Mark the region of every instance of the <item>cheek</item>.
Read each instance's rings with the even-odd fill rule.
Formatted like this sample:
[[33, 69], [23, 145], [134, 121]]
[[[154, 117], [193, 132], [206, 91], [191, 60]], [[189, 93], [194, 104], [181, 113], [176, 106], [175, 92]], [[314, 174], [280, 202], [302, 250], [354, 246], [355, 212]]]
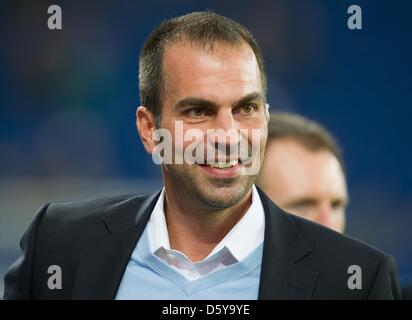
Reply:
[[187, 136], [188, 130], [190, 134], [190, 130], [191, 129], [184, 125], [182, 121], [178, 120], [173, 120], [166, 123], [164, 123], [162, 128], [169, 131], [171, 135], [172, 144], [174, 149], [184, 150], [186, 147], [192, 143], [192, 141], [185, 141], [185, 137], [189, 137]]
[[177, 147], [181, 147], [184, 151], [189, 146], [193, 147], [202, 146], [205, 148], [207, 140], [207, 136], [205, 130], [202, 130], [198, 128], [193, 128], [192, 126], [184, 125], [183, 126], [180, 131], [179, 129], [176, 135], [176, 143]]
[[341, 224], [343, 223], [345, 218], [344, 215], [344, 211], [343, 209], [339, 209], [335, 211], [334, 210], [332, 217], [335, 222], [339, 224]]
[[239, 126], [242, 131], [246, 133], [247, 131], [247, 138], [249, 142], [252, 142], [252, 139], [256, 139], [259, 144], [263, 146], [267, 145], [266, 144], [267, 138], [267, 124], [266, 120], [258, 119], [251, 119]]

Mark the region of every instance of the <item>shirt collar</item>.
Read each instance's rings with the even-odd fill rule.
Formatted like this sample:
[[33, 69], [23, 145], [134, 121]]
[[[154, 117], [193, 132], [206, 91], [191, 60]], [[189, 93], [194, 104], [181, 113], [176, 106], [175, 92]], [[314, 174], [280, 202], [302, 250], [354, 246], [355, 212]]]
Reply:
[[[237, 261], [241, 261], [245, 258], [264, 241], [264, 229], [265, 221], [263, 205], [255, 186], [252, 186], [252, 202], [247, 211], [237, 224], [232, 228], [205, 259], [206, 260], [226, 248]], [[165, 189], [163, 188], [154, 208], [148, 224], [149, 240], [151, 252], [154, 253], [160, 249], [171, 250], [164, 211], [164, 195]]]
[[216, 246], [209, 255], [210, 256], [221, 250], [225, 247], [227, 247], [234, 257], [239, 261], [243, 260], [245, 258], [259, 245], [263, 242], [264, 236], [264, 231], [265, 219], [263, 206], [259, 195], [254, 185], [252, 188], [252, 202], [249, 208], [242, 218], [239, 221]]

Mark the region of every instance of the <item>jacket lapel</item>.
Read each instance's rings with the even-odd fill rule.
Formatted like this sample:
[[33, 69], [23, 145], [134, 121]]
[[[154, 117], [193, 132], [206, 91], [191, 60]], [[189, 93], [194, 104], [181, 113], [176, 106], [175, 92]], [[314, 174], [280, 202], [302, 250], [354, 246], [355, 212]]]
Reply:
[[[87, 237], [79, 254], [72, 295], [72, 299], [114, 299], [133, 250], [143, 231], [149, 219], [161, 191], [147, 198], [134, 197], [127, 200], [110, 208], [95, 231]], [[259, 292], [259, 299], [311, 299], [318, 274], [298, 265], [311, 251], [294, 223], [287, 214], [275, 205], [262, 191], [258, 189], [265, 212], [265, 234]]]
[[259, 294], [259, 299], [265, 300], [274, 299], [311, 299], [317, 281], [318, 273], [306, 269], [298, 264], [312, 252], [297, 227], [288, 214], [284, 212], [278, 207], [259, 189], [258, 189], [265, 212], [265, 235], [260, 283]]
[[72, 299], [114, 299], [133, 250], [145, 227], [150, 217], [151, 213], [161, 192], [158, 192], [147, 198], [135, 197], [129, 199], [109, 209], [107, 214], [102, 219], [101, 224], [97, 226], [96, 231], [87, 237], [81, 250], [79, 255], [73, 288]]

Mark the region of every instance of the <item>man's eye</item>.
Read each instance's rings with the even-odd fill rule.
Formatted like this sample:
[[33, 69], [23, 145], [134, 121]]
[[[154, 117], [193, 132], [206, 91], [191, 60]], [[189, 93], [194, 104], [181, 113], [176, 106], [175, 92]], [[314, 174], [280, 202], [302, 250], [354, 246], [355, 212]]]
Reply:
[[254, 106], [250, 105], [244, 105], [246, 106], [242, 106], [242, 111], [245, 113], [250, 113], [254, 110]]
[[242, 114], [250, 114], [257, 108], [254, 105], [250, 104], [248, 105], [244, 105], [239, 107], [235, 112], [235, 113]]
[[345, 206], [343, 202], [344, 201], [340, 201], [338, 200], [336, 201], [332, 201], [331, 206], [334, 209], [340, 209], [344, 207]]
[[185, 114], [191, 117], [198, 118], [204, 116], [206, 113], [204, 109], [202, 108], [193, 108], [186, 111]]
[[308, 207], [308, 204], [306, 203], [298, 203], [293, 205], [293, 209], [298, 210], [302, 210]]
[[316, 205], [317, 204], [313, 201], [307, 200], [301, 200], [303, 201], [299, 201], [291, 205], [291, 209], [292, 209], [301, 213], [307, 213], [311, 211]]
[[244, 114], [250, 114], [257, 109], [255, 105], [253, 104], [246, 104], [242, 106], [241, 106], [238, 111], [238, 113], [246, 115]]

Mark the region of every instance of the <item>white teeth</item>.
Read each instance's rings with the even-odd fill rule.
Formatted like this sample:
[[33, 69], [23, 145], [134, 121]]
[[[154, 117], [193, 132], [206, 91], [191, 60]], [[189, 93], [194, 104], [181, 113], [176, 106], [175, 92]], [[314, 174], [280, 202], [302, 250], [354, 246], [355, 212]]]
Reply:
[[224, 169], [232, 167], [238, 164], [238, 162], [237, 160], [233, 160], [235, 161], [221, 163], [209, 164], [207, 165], [214, 168]]

